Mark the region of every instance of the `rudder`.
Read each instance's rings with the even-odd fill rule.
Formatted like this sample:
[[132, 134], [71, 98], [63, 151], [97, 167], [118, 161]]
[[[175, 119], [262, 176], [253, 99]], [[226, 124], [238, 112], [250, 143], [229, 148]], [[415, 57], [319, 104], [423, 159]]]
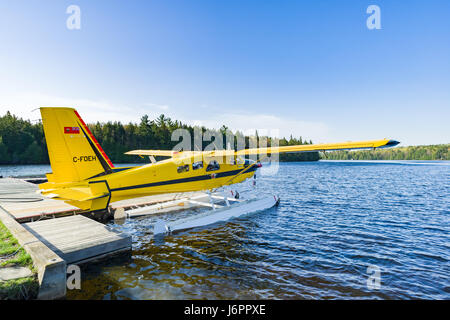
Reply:
[[103, 173], [108, 173], [112, 172], [113, 165], [99, 144], [75, 109], [71, 108], [40, 108], [51, 167], [52, 169], [52, 174], [47, 174], [48, 181], [57, 183], [66, 182], [78, 182]]

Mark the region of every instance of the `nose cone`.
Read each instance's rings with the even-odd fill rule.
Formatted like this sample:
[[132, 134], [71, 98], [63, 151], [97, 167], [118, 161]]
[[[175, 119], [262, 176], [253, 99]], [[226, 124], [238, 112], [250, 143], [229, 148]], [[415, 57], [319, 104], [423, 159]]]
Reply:
[[257, 163], [256, 166], [257, 168], [261, 168], [262, 166], [262, 164], [261, 163]]

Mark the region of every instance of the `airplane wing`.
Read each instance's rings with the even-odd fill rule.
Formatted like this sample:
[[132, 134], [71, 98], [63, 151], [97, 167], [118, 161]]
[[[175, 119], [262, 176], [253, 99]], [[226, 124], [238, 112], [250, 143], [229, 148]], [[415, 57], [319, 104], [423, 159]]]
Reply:
[[358, 149], [386, 148], [395, 146], [399, 144], [399, 142], [394, 140], [384, 139], [382, 140], [361, 141], [355, 142], [332, 143], [324, 144], [298, 145], [275, 147], [258, 148], [244, 149], [236, 151], [236, 155], [270, 154], [277, 153], [296, 153], [301, 152], [324, 151], [349, 150]]
[[180, 152], [169, 150], [133, 150], [125, 153], [125, 154], [130, 155], [149, 156], [157, 156], [172, 157], [175, 155], [176, 155], [182, 152]]
[[135, 150], [124, 153], [129, 155], [152, 156], [162, 156], [173, 157], [188, 156], [197, 153], [206, 156], [225, 156], [236, 155], [241, 156], [248, 155], [263, 154], [286, 153], [296, 153], [303, 152], [324, 151], [348, 150], [359, 149], [368, 149], [392, 147], [398, 145], [398, 141], [387, 139], [380, 140], [376, 140], [352, 142], [331, 143], [323, 144], [297, 145], [274, 147], [256, 148], [244, 149], [236, 151], [232, 150], [198, 151], [182, 151], [180, 152], [168, 150]]
[[211, 156], [234, 155], [235, 151], [233, 150], [222, 150], [200, 151], [184, 151], [162, 150], [134, 150], [123, 153], [128, 155], [151, 156], [158, 156], [178, 158], [183, 157], [188, 157], [194, 155]]

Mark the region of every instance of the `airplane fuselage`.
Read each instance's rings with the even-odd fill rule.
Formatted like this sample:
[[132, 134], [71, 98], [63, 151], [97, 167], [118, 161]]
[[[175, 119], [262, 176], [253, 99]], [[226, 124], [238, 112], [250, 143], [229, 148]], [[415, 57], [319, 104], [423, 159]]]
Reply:
[[[223, 157], [212, 157], [204, 159], [195, 159], [193, 156], [180, 159], [173, 158], [157, 162], [135, 167], [115, 168], [113, 173], [100, 175], [92, 178], [87, 181], [88, 185], [99, 184], [103, 184], [109, 194], [108, 204], [112, 202], [144, 196], [171, 193], [211, 190], [223, 186], [241, 182], [253, 176], [259, 165], [248, 160], [242, 161], [237, 160], [227, 164]], [[69, 202], [79, 206], [77, 202], [67, 201]]]

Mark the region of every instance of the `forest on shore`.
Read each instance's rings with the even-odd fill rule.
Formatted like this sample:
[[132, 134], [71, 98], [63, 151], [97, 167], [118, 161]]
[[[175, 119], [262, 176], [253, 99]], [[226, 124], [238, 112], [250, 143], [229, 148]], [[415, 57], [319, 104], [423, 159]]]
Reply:
[[[139, 124], [133, 123], [124, 124], [117, 122], [86, 124], [113, 163], [128, 163], [149, 162], [148, 158], [143, 159], [137, 156], [124, 155], [128, 151], [138, 149], [151, 149], [170, 150], [180, 142], [171, 140], [172, 132], [177, 129], [188, 129], [193, 141], [194, 133], [194, 127], [169, 118], [162, 114], [157, 118], [151, 121], [147, 115], [143, 116]], [[18, 117], [8, 112], [0, 118], [0, 164], [49, 164], [48, 153], [44, 135], [42, 121], [32, 122]], [[320, 159], [318, 152], [280, 155], [280, 161], [316, 161]], [[267, 139], [267, 146], [271, 145], [271, 138], [257, 136], [257, 131], [255, 137], [244, 136], [239, 132], [235, 132], [234, 146], [235, 150], [237, 146], [237, 137], [244, 137], [246, 149], [251, 145], [250, 139]], [[296, 138], [291, 137], [287, 139], [279, 139], [279, 146], [305, 144], [312, 144], [312, 141], [304, 141], [302, 137]], [[226, 133], [230, 130], [225, 126], [219, 129], [209, 129], [201, 126], [202, 133], [208, 130], [210, 133], [223, 135], [223, 148], [226, 149]], [[212, 141], [203, 141], [204, 149]]]
[[[167, 117], [162, 114], [157, 118], [151, 121], [146, 114], [141, 119], [139, 124], [133, 123], [123, 124], [119, 122], [112, 122], [87, 124], [89, 128], [113, 163], [129, 163], [148, 162], [148, 158], [144, 159], [137, 156], [124, 155], [128, 151], [138, 149], [153, 149], [170, 150], [180, 142], [172, 140], [172, 132], [177, 129], [188, 129], [193, 141], [195, 127]], [[41, 121], [32, 122], [15, 116], [8, 111], [5, 115], [0, 116], [0, 164], [49, 164], [48, 153], [44, 135], [43, 126]], [[450, 160], [450, 144], [400, 147], [386, 149], [351, 151], [341, 151], [327, 152], [325, 157], [316, 152], [281, 154], [280, 161], [316, 161], [321, 159], [336, 160]], [[244, 136], [239, 132], [234, 132], [234, 148], [237, 149], [237, 137], [244, 137], [246, 149], [251, 145], [250, 139], [255, 140], [267, 139], [267, 146], [271, 145], [272, 141], [271, 137], [258, 137], [257, 131], [253, 137]], [[302, 137], [296, 138], [292, 137], [279, 139], [279, 146], [306, 144], [312, 144], [312, 140], [306, 141]], [[214, 134], [223, 135], [223, 148], [226, 148], [226, 134], [228, 129], [225, 125], [218, 129], [209, 129], [201, 127], [203, 134], [207, 129]], [[210, 141], [203, 141], [203, 149], [210, 143]]]
[[384, 149], [353, 151], [341, 151], [329, 152], [325, 155], [327, 160], [450, 160], [450, 144], [441, 144], [437, 145], [409, 146]]

